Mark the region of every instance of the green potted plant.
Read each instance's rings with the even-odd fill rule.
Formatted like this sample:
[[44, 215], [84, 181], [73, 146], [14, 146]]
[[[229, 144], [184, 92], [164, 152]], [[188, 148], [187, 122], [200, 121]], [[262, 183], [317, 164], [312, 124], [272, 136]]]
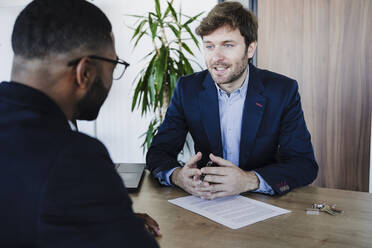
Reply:
[[163, 120], [178, 79], [180, 77], [194, 72], [192, 67], [190, 61], [201, 67], [195, 60], [188, 58], [188, 56], [194, 57], [194, 53], [185, 42], [189, 40], [195, 44], [199, 49], [199, 43], [189, 27], [203, 12], [191, 17], [182, 14], [181, 7], [177, 14], [173, 6], [173, 0], [167, 3], [167, 9], [162, 13], [159, 0], [155, 0], [155, 12], [149, 12], [145, 15], [129, 15], [135, 18], [137, 18], [132, 39], [134, 42], [134, 48], [136, 48], [139, 41], [145, 37], [149, 37], [152, 41], [153, 46], [150, 52], [144, 58], [147, 62], [146, 67], [141, 70], [134, 81], [135, 89], [131, 108], [132, 112], [136, 107], [141, 109], [142, 116], [151, 110], [155, 115], [151, 121], [146, 132], [142, 135], [145, 139], [142, 145], [144, 153], [148, 148], [152, 139], [156, 133], [159, 126]]

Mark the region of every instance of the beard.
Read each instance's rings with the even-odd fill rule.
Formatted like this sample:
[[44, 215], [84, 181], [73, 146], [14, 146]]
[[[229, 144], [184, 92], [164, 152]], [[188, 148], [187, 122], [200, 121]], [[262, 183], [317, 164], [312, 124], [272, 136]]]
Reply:
[[245, 51], [244, 55], [237, 64], [235, 69], [225, 78], [220, 78], [213, 73], [214, 67], [223, 66], [221, 67], [231, 68], [231, 64], [217, 62], [207, 67], [215, 83], [220, 84], [228, 84], [233, 82], [240, 78], [246, 70], [249, 62], [248, 55]]
[[81, 120], [89, 120], [87, 121], [95, 120], [97, 117], [101, 107], [103, 104], [108, 94], [109, 90], [104, 87], [104, 83], [101, 77], [97, 76], [92, 85], [85, 96], [77, 103], [77, 107], [78, 113], [76, 119]]

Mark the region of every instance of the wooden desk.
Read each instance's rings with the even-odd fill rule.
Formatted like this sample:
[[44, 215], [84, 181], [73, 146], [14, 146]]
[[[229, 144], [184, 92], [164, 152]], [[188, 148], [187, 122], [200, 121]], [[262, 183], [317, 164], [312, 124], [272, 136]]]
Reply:
[[[269, 247], [333, 247], [337, 248], [364, 247], [372, 248], [372, 194], [360, 192], [347, 191], [314, 187], [306, 187], [297, 189], [281, 197], [273, 197], [252, 193], [244, 194], [245, 196], [293, 211], [291, 213], [279, 216], [245, 227], [235, 230], [230, 229], [201, 216], [169, 203], [167, 200], [188, 195], [178, 188], [160, 187], [157, 181], [151, 178], [147, 171], [140, 192], [130, 194], [134, 204], [134, 211], [139, 212], [146, 212], [158, 221], [163, 236], [156, 239], [162, 248], [197, 248], [202, 247], [225, 248], [254, 247], [264, 248]], [[346, 212], [341, 215], [333, 216], [323, 213], [319, 215], [307, 215], [305, 209], [311, 206], [313, 202], [335, 204]]]

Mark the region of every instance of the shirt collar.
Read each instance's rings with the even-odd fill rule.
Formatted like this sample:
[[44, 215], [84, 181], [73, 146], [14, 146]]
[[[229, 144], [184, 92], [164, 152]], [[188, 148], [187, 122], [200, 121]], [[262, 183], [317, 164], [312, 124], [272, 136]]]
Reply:
[[68, 123], [72, 131], [77, 131], [77, 127], [75, 125], [72, 121], [68, 120]]

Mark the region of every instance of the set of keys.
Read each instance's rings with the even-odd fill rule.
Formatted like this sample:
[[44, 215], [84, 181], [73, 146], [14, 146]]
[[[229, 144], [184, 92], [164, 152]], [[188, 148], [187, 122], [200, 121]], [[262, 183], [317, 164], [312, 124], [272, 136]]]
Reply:
[[318, 204], [314, 203], [313, 205], [312, 203], [312, 208], [307, 208], [306, 210], [307, 214], [319, 214], [319, 212], [324, 212], [329, 214], [333, 216], [343, 213], [343, 210], [337, 209], [335, 204], [331, 206], [326, 204]]

